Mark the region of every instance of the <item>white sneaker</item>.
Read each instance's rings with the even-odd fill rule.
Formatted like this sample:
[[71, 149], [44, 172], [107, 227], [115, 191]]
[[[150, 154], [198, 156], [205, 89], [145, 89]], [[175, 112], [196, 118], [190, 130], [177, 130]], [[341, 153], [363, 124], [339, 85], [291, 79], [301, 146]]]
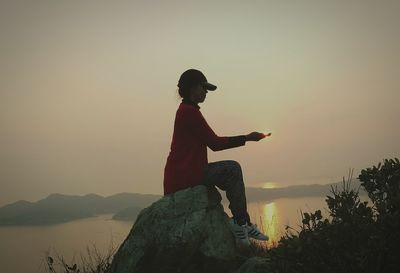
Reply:
[[249, 237], [253, 238], [257, 240], [267, 241], [270, 238], [266, 235], [262, 234], [260, 230], [258, 228], [256, 224], [251, 224], [253, 225], [246, 225], [247, 232]]
[[248, 233], [247, 224], [242, 225], [236, 224], [233, 218], [232, 217], [229, 221], [231, 231], [232, 231], [237, 241], [242, 245], [246, 246], [250, 246], [250, 242], [248, 237]]

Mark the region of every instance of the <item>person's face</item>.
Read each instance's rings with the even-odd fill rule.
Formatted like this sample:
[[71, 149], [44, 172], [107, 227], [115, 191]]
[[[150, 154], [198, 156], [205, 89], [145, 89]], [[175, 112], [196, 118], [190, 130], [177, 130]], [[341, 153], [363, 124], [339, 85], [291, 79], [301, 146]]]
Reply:
[[205, 87], [204, 88], [202, 84], [199, 84], [191, 89], [191, 100], [196, 103], [200, 103], [205, 101], [206, 95], [208, 92]]

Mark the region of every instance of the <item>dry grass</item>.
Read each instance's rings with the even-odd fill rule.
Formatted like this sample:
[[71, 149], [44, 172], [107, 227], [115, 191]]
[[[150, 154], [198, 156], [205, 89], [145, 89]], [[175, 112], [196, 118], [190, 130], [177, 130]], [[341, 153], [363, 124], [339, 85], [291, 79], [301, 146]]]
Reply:
[[86, 252], [79, 255], [80, 260], [77, 264], [75, 257], [75, 255], [69, 263], [55, 250], [53, 255], [49, 250], [45, 252], [44, 263], [44, 272], [57, 273], [104, 273], [108, 272], [114, 255], [117, 249], [111, 241], [111, 243], [106, 253], [101, 253], [94, 244], [86, 247]]

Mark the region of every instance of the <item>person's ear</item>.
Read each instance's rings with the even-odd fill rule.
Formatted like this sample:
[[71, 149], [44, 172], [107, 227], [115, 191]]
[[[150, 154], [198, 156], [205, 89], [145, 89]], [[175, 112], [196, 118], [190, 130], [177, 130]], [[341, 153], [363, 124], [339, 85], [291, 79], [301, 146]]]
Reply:
[[199, 86], [198, 85], [191, 87], [189, 90], [189, 95], [190, 95], [194, 94], [195, 90], [199, 88]]

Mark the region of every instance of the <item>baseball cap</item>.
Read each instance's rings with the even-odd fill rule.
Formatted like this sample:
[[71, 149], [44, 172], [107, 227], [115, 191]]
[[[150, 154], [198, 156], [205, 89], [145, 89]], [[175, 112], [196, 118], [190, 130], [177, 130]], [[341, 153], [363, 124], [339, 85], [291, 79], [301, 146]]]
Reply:
[[218, 88], [214, 85], [208, 82], [207, 79], [201, 71], [194, 69], [189, 69], [182, 73], [182, 75], [181, 75], [177, 86], [181, 88], [190, 88], [199, 84], [202, 84], [207, 90], [214, 91]]

